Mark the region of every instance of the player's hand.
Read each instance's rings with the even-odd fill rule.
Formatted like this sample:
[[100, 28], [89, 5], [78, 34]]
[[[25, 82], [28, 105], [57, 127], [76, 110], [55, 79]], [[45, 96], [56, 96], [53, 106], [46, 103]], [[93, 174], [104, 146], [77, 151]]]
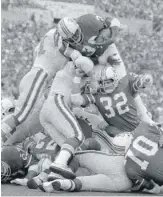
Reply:
[[64, 55], [67, 57], [71, 57], [71, 56], [73, 52], [75, 50], [70, 47], [69, 46], [68, 44], [64, 52]]
[[137, 83], [137, 87], [140, 88], [145, 88], [152, 85], [153, 83], [153, 78], [150, 74], [146, 74], [144, 75], [140, 75], [140, 76], [136, 83]]
[[84, 101], [83, 97], [81, 96], [83, 95], [77, 94], [71, 94], [70, 97], [71, 103], [75, 106], [79, 106], [83, 105]]
[[74, 61], [74, 63], [76, 67], [81, 69], [82, 71], [88, 75], [93, 69], [94, 65], [94, 63], [92, 62], [93, 61], [88, 58], [89, 57], [80, 56]]
[[18, 185], [27, 186], [28, 179], [26, 178], [21, 179], [17, 178], [18, 179], [11, 180], [10, 183]]

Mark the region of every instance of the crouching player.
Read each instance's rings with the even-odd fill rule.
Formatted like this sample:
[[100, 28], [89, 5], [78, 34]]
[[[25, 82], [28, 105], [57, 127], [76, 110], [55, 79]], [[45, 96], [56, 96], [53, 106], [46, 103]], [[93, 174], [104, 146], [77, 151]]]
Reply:
[[159, 193], [160, 189], [155, 183], [162, 187], [163, 183], [163, 148], [161, 144], [159, 143], [163, 133], [161, 129], [155, 125], [151, 125], [143, 122], [133, 131], [133, 139], [131, 144], [126, 154], [126, 158], [125, 167], [127, 175], [132, 181], [134, 185], [132, 190], [136, 192], [142, 191], [146, 191], [147, 188], [151, 193]]

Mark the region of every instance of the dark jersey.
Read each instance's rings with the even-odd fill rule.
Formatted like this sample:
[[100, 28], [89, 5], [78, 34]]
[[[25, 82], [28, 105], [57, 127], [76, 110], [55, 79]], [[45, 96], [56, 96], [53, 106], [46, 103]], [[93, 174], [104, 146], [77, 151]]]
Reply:
[[126, 172], [129, 178], [135, 182], [138, 180], [144, 179], [148, 180], [153, 179], [157, 184], [162, 185], [163, 183], [163, 148], [159, 147], [159, 141], [162, 134], [161, 133], [161, 129], [154, 125], [149, 125], [148, 123], [142, 122], [141, 122], [137, 128], [133, 131], [133, 139], [131, 144], [128, 150], [127, 150], [125, 158], [126, 158], [125, 166]]
[[114, 126], [124, 132], [128, 131], [129, 132], [133, 131], [138, 125], [140, 121], [139, 116], [138, 118], [137, 110], [134, 99], [137, 94], [138, 90], [134, 88], [134, 84], [136, 81], [138, 77], [137, 75], [129, 74], [121, 79], [118, 86], [112, 93], [108, 94], [103, 94], [99, 92], [93, 95], [88, 94], [83, 97], [87, 99], [87, 103], [94, 101], [94, 103], [98, 108], [101, 114], [105, 120], [109, 125]]
[[[74, 44], [75, 45], [70, 44], [70, 48], [71, 47], [77, 50], [84, 56], [90, 57], [93, 61], [97, 63], [98, 56], [99, 57], [100, 57], [108, 47], [109, 45], [113, 43], [113, 41], [112, 40], [108, 40], [107, 42], [99, 44], [97, 44], [95, 40], [96, 38], [99, 34], [101, 30], [109, 26], [111, 23], [112, 18], [107, 18], [107, 20], [106, 20], [103, 18], [93, 14], [87, 14], [77, 18], [76, 21], [79, 25], [83, 34], [83, 39], [82, 43], [78, 45]], [[63, 41], [63, 46], [64, 46], [61, 51], [62, 54], [67, 45], [67, 43]]]
[[161, 135], [161, 131], [157, 126], [153, 125], [149, 125], [148, 123], [142, 122], [141, 122], [137, 128], [133, 131], [133, 141], [129, 149], [131, 152], [132, 150], [133, 155], [140, 159], [144, 161], [150, 162], [150, 161], [156, 154], [159, 149], [159, 142]]
[[[32, 156], [25, 151], [21, 145], [19, 146], [18, 144], [17, 146], [13, 145], [5, 145], [7, 146], [3, 146], [1, 150], [1, 163], [3, 164], [1, 170], [1, 176], [3, 173], [3, 177], [8, 177], [3, 180], [9, 181], [7, 180], [11, 180], [14, 177], [20, 176], [20, 171], [24, 172], [26, 168], [28, 168], [31, 163], [32, 159]], [[9, 176], [7, 176], [7, 174], [8, 172]], [[2, 182], [4, 181], [2, 180], [1, 180]]]
[[27, 149], [28, 149], [28, 151], [34, 158], [39, 160], [43, 158], [48, 158], [52, 160], [54, 160], [56, 156], [60, 149], [59, 147], [53, 139], [49, 136], [45, 137], [45, 138], [40, 140], [40, 141], [36, 143], [36, 141], [35, 141], [31, 138], [27, 139], [24, 144], [24, 148]]

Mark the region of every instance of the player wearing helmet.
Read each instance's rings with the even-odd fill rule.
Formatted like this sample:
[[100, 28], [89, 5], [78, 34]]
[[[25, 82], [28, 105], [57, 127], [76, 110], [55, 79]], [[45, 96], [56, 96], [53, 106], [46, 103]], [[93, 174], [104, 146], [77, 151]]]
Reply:
[[23, 173], [28, 167], [31, 162], [32, 156], [27, 153], [21, 146], [15, 146], [11, 145], [13, 146], [3, 146], [1, 149], [1, 182], [4, 183], [8, 182], [9, 181], [14, 178], [24, 175], [26, 174], [24, 173]]
[[[28, 138], [24, 141], [22, 145], [22, 149], [26, 151], [32, 158], [35, 162], [32, 162], [29, 167], [28, 172], [25, 178], [23, 176], [23, 179], [17, 178], [11, 181], [13, 183], [21, 185], [27, 185], [28, 181], [30, 181], [34, 176], [34, 178], [39, 174], [43, 172], [44, 170], [47, 171], [50, 165], [54, 159], [60, 148], [56, 143], [54, 140], [52, 140], [50, 136], [40, 135], [38, 135], [38, 134], [33, 137]], [[15, 163], [14, 160], [13, 163]]]
[[72, 90], [79, 89], [76, 87], [80, 87], [80, 82], [81, 78], [75, 74], [79, 71], [82, 75], [93, 76], [93, 69], [94, 65], [93, 62], [85, 57], [82, 57], [82, 62], [79, 57], [75, 62], [70, 62], [61, 70], [57, 72], [52, 84], [52, 86], [47, 99], [45, 102], [40, 114], [40, 121], [42, 125], [52, 138], [56, 140], [57, 143], [61, 146], [61, 150], [58, 156], [55, 161], [51, 166], [51, 170], [56, 172], [57, 171], [62, 174], [66, 177], [74, 177], [74, 173], [69, 169], [67, 165], [69, 162], [76, 149], [83, 143], [84, 137], [82, 130], [77, 120], [73, 114], [71, 109], [71, 105], [69, 101]]
[[79, 51], [83, 55], [89, 57], [93, 60], [95, 64], [99, 63], [100, 64], [104, 64], [109, 63], [115, 67], [119, 76], [124, 76], [126, 73], [125, 67], [118, 51], [114, 42], [118, 33], [121, 29], [121, 25], [119, 21], [115, 18], [107, 17], [108, 18], [103, 18], [99, 16], [92, 14], [87, 14], [75, 19], [66, 17], [60, 20], [58, 24], [58, 32], [62, 38], [62, 46], [60, 50], [62, 54], [66, 55], [67, 47], [69, 46]]
[[[146, 114], [147, 111], [144, 105], [140, 105], [139, 99], [140, 97], [138, 94], [141, 89], [151, 85], [152, 79], [150, 75], [141, 75], [129, 74], [119, 80], [117, 76], [114, 68], [109, 66], [105, 67], [100, 66], [95, 68], [97, 72], [96, 78], [98, 82], [97, 92], [90, 94], [84, 94], [80, 96], [78, 95], [75, 100], [73, 95], [72, 100], [75, 105], [86, 106], [90, 103], [94, 103], [97, 107], [107, 123], [112, 126], [116, 127], [122, 132], [130, 132], [136, 128], [140, 122], [140, 119], [150, 123], [154, 123], [153, 122], [150, 117]], [[138, 111], [143, 113], [138, 115]], [[109, 133], [109, 128], [108, 131]]]
[[45, 99], [44, 98], [44, 92], [47, 88], [53, 79], [57, 71], [63, 68], [69, 60], [76, 61], [79, 57], [82, 62], [82, 57], [81, 53], [74, 49], [68, 47], [66, 53], [66, 57], [61, 54], [59, 50], [61, 46], [61, 36], [58, 35], [56, 29], [51, 29], [43, 38], [36, 48], [34, 52], [34, 61], [33, 66], [29, 72], [24, 76], [20, 83], [20, 95], [17, 102], [13, 116], [9, 116], [4, 120], [2, 120], [2, 128], [1, 126], [3, 141], [7, 140], [8, 133], [14, 134], [17, 126], [24, 122], [26, 119], [26, 124], [31, 124], [33, 117], [36, 117], [36, 114], [40, 112]]

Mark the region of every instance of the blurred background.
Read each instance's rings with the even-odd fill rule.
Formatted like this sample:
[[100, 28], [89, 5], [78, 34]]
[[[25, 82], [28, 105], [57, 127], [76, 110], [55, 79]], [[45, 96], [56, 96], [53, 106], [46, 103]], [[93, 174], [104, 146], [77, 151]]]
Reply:
[[143, 100], [156, 121], [163, 122], [163, 0], [81, 0], [63, 0], [59, 1], [51, 0], [1, 0], [1, 5], [2, 9], [1, 13], [2, 19], [1, 23], [2, 27], [1, 32], [1, 54], [1, 87], [2, 91], [1, 99], [5, 97], [10, 97], [17, 99], [19, 95], [19, 84], [21, 79], [30, 69], [33, 63], [33, 51], [43, 35], [51, 28], [55, 26], [58, 21], [61, 17], [68, 16], [77, 17], [83, 14], [90, 13], [95, 13], [104, 16], [110, 15], [119, 19], [124, 26], [125, 30], [120, 33], [116, 44], [128, 70], [137, 73], [151, 73], [154, 79], [154, 85], [143, 92], [141, 94]]

